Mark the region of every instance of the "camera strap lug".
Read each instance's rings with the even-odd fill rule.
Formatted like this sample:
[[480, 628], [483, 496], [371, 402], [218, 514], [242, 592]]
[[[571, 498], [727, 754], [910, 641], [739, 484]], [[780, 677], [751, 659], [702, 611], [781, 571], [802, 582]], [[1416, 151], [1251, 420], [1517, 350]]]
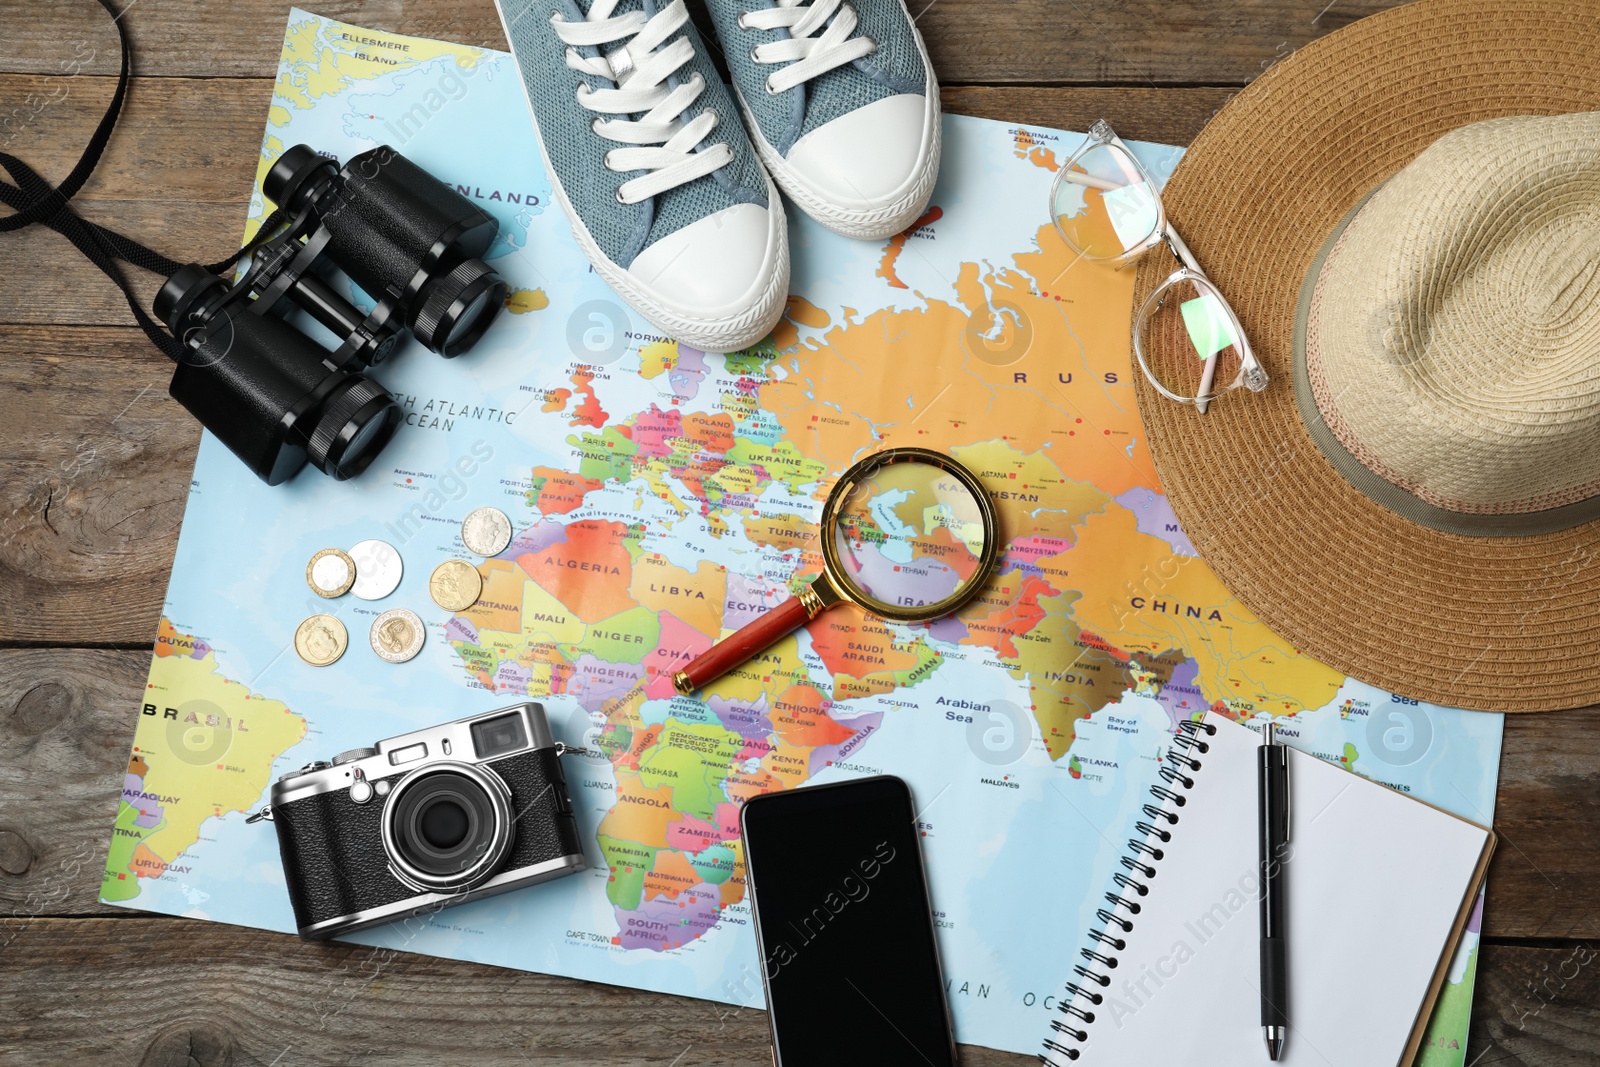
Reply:
[[588, 758], [603, 758], [605, 753], [583, 747], [568, 746], [563, 742], [557, 741], [555, 745], [556, 754], [558, 758], [570, 754]]
[[262, 821], [274, 821], [271, 805], [269, 804], [262, 807], [262, 808], [248, 815], [245, 821], [247, 825], [256, 823]]

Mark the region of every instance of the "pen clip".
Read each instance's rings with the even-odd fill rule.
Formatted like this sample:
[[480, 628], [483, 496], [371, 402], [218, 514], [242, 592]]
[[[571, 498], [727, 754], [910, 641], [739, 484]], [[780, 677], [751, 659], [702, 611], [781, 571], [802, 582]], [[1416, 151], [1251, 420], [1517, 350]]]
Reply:
[[1285, 745], [1284, 760], [1284, 817], [1283, 839], [1284, 843], [1289, 843], [1292, 829], [1292, 786], [1289, 767], [1290, 763], [1286, 746]]

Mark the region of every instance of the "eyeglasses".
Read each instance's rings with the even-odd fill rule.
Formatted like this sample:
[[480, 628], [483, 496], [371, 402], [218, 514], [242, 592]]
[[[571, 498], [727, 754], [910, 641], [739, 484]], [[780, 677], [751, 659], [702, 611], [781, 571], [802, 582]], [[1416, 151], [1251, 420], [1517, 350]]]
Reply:
[[[1153, 180], [1104, 119], [1093, 125], [1085, 142], [1058, 172], [1051, 189], [1051, 218], [1065, 242], [1086, 259], [1120, 265], [1132, 262], [1158, 244], [1165, 244], [1179, 262], [1179, 267], [1149, 295], [1135, 319], [1132, 348], [1143, 373], [1160, 394], [1176, 402], [1194, 404], [1202, 414], [1210, 402], [1241, 386], [1257, 393], [1267, 387], [1269, 376], [1255, 357], [1236, 315], [1168, 221]], [[1177, 338], [1184, 356], [1168, 356], [1154, 369], [1148, 355], [1156, 338]]]

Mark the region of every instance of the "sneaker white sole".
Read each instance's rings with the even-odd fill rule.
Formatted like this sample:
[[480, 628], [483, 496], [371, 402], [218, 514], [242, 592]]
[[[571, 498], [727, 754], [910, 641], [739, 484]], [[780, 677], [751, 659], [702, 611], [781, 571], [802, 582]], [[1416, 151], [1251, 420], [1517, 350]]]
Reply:
[[[733, 315], [702, 317], [673, 308], [603, 253], [568, 199], [552, 165], [524, 86], [537, 144], [553, 194], [567, 218], [578, 245], [602, 280], [638, 313], [669, 338], [706, 352], [722, 354], [741, 350], [761, 342], [779, 322], [787, 302], [790, 272], [786, 213], [770, 175], [765, 175], [768, 201], [768, 239], [761, 269], [751, 285], [750, 296]], [[511, 39], [503, 14], [496, 5], [504, 34]]]
[[904, 231], [925, 212], [937, 182], [942, 148], [942, 114], [937, 84], [924, 43], [913, 22], [912, 29], [928, 79], [925, 91], [926, 102], [917, 166], [905, 184], [883, 198], [881, 205], [863, 210], [840, 207], [808, 186], [764, 137], [737, 85], [733, 85], [750, 135], [764, 166], [786, 195], [813, 219], [836, 233], [858, 240], [882, 240]]

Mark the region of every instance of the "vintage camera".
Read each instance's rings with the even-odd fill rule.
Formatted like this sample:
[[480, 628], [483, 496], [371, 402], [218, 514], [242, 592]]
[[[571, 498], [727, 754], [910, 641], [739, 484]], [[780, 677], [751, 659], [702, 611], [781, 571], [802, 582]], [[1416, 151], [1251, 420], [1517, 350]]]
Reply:
[[315, 941], [575, 873], [586, 866], [556, 744], [540, 703], [526, 703], [380, 741], [375, 747], [354, 749], [281, 777], [273, 786], [268, 814], [274, 825], [300, 937]]
[[[398, 405], [384, 388], [362, 374], [363, 369], [388, 358], [407, 329], [428, 349], [449, 358], [464, 353], [478, 341], [505, 303], [507, 285], [481, 258], [499, 232], [493, 217], [386, 145], [356, 155], [342, 168], [302, 144], [285, 150], [264, 179], [264, 193], [291, 219], [285, 231], [251, 250], [249, 270], [232, 283], [192, 263], [172, 274], [155, 299], [154, 310], [186, 350], [173, 376], [169, 392], [264, 480], [276, 486], [309, 463], [339, 481], [364, 470], [392, 437], [402, 417]], [[318, 274], [325, 262], [337, 266], [376, 301], [371, 313], [362, 312]], [[332, 352], [285, 320], [292, 309], [303, 311], [334, 334], [340, 345]]]

